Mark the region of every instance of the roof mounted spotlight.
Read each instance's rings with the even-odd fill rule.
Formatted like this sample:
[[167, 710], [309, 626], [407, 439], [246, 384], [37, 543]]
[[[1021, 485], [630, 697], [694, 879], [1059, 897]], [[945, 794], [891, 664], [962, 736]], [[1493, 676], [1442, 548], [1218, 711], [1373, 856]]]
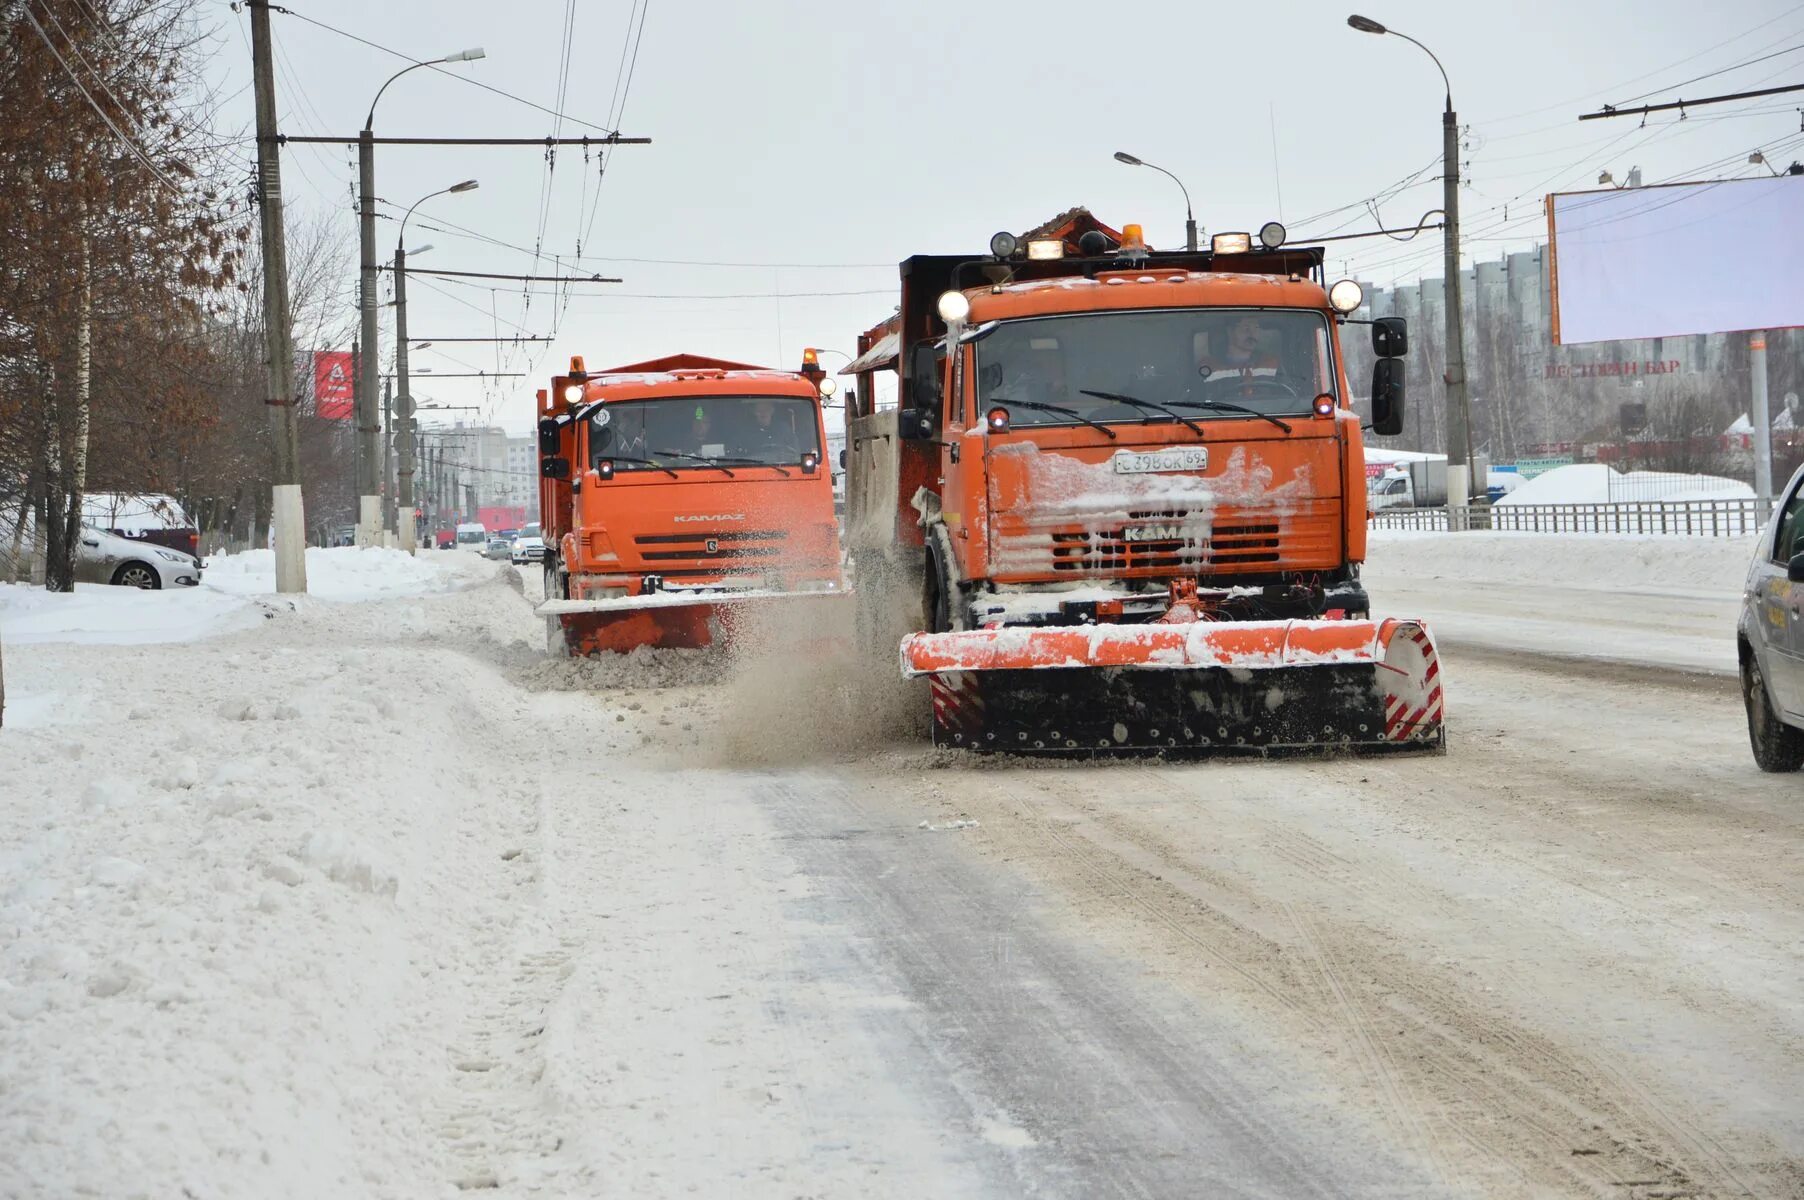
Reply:
[[1252, 239], [1250, 234], [1245, 232], [1229, 232], [1214, 234], [1211, 243], [1212, 253], [1225, 254], [1248, 253], [1252, 248]]
[[1086, 257], [1097, 257], [1107, 252], [1110, 247], [1110, 239], [1108, 235], [1097, 229], [1091, 229], [1084, 232], [1079, 238], [1078, 243], [1080, 254]]
[[993, 235], [989, 243], [990, 252], [996, 259], [1006, 259], [1014, 255], [1018, 249], [1019, 243], [1015, 235], [1007, 231], [1000, 231]]
[[1342, 279], [1331, 287], [1328, 294], [1329, 304], [1336, 312], [1344, 316], [1355, 312], [1363, 302], [1363, 290], [1360, 284], [1351, 279]]
[[964, 321], [970, 313], [970, 300], [960, 291], [950, 290], [941, 294], [937, 303], [937, 312], [948, 325]]
[[1287, 231], [1284, 225], [1277, 221], [1270, 221], [1262, 226], [1258, 235], [1260, 244], [1267, 250], [1276, 250], [1285, 243], [1287, 236]]

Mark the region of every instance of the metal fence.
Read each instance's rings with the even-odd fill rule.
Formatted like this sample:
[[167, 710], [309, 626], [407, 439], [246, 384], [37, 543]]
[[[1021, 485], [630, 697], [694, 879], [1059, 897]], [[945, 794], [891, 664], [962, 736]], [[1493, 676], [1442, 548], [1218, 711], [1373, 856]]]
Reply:
[[[1533, 533], [1583, 533], [1726, 537], [1743, 536], [1758, 533], [1771, 509], [1754, 498], [1741, 499], [1693, 501], [1655, 501], [1620, 503], [1471, 506], [1462, 511], [1462, 528]], [[1448, 508], [1392, 508], [1374, 511], [1369, 517], [1373, 528], [1431, 531], [1446, 531], [1449, 527]]]

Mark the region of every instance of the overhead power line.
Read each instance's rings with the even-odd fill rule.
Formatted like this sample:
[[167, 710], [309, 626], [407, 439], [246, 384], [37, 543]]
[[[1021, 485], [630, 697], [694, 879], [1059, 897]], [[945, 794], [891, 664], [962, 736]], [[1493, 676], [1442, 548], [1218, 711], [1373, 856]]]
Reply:
[[267, 5], [270, 11], [296, 17], [300, 20], [413, 64], [426, 66], [434, 72], [503, 97], [536, 110], [572, 123], [608, 133], [607, 127], [573, 117], [463, 74], [446, 70], [435, 64], [423, 62], [395, 49], [369, 40], [292, 9], [270, 3], [266, 0], [242, 0], [249, 5]]
[[[408, 274], [425, 274], [442, 277], [488, 279], [525, 282], [568, 283], [622, 283], [622, 279], [597, 275], [583, 276], [548, 276], [462, 271], [408, 266]], [[377, 270], [393, 272], [394, 267], [380, 264]]]
[[1582, 114], [1577, 118], [1582, 121], [1651, 113], [1676, 109], [1683, 110], [1713, 104], [1793, 92], [1804, 91], [1804, 84], [1796, 84], [1690, 100], [1681, 100], [1660, 104], [1621, 109], [1610, 106], [1606, 106], [1598, 112]]
[[[375, 145], [484, 146], [527, 146], [552, 147], [562, 145], [603, 146], [652, 144], [650, 137], [625, 137], [615, 133], [603, 136], [520, 138], [396, 137], [374, 136], [370, 140]], [[307, 136], [277, 134], [274, 140], [279, 144], [307, 144], [311, 143], [359, 145], [359, 136]]]

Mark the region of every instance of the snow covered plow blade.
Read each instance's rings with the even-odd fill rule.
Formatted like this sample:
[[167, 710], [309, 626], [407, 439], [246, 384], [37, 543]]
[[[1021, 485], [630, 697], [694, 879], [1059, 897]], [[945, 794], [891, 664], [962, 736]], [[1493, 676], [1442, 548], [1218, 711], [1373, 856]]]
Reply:
[[838, 591], [749, 591], [669, 592], [591, 600], [548, 600], [534, 610], [547, 620], [548, 645], [555, 651], [584, 656], [629, 652], [640, 647], [690, 649], [779, 645], [784, 649], [823, 653], [840, 648], [850, 619], [849, 593]]
[[1436, 750], [1443, 746], [1443, 700], [1436, 649], [1426, 626], [1417, 621], [1391, 619], [1210, 622], [1003, 628], [908, 635], [901, 644], [902, 673], [930, 679], [935, 744], [1010, 752], [1145, 750], [1390, 749]]

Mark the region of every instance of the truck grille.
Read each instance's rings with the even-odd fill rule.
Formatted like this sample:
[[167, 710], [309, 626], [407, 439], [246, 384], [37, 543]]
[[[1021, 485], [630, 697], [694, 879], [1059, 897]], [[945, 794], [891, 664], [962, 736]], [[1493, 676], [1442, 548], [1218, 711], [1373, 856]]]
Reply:
[[1334, 501], [1312, 501], [1283, 512], [1219, 512], [1211, 524], [1204, 514], [1182, 509], [1130, 511], [1100, 527], [1087, 529], [1074, 521], [1045, 517], [1029, 521], [1004, 521], [996, 537], [996, 572], [1002, 576], [1067, 575], [1121, 577], [1244, 572], [1248, 573], [1333, 566], [1339, 559], [1340, 537]]
[[639, 557], [648, 564], [660, 564], [690, 562], [700, 564], [720, 563], [735, 560], [775, 559], [783, 556], [788, 530], [768, 530], [686, 531], [679, 534], [644, 535], [633, 538]]

